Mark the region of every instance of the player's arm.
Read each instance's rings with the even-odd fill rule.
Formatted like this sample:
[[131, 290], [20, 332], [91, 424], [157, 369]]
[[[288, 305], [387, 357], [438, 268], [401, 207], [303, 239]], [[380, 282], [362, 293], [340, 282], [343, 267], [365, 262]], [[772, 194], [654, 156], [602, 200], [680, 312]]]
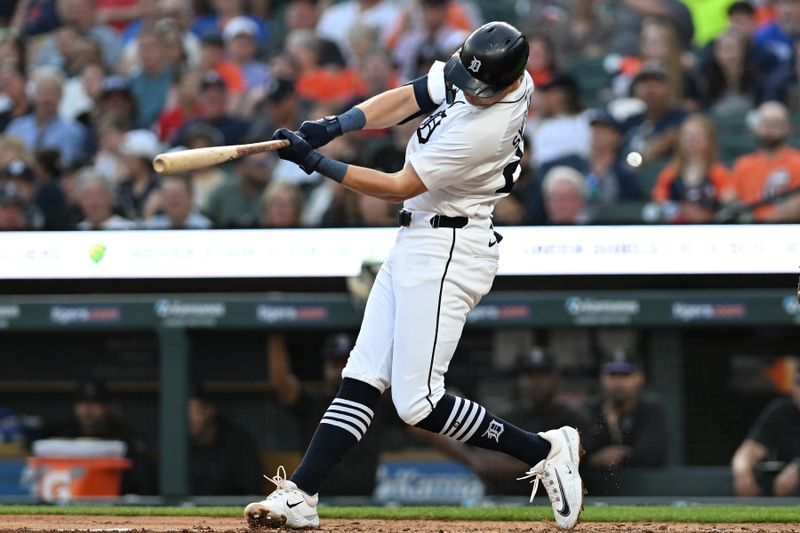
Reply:
[[286, 139], [290, 141], [290, 146], [277, 152], [280, 157], [298, 164], [302, 170], [309, 174], [316, 171], [342, 184], [346, 187], [357, 192], [391, 202], [399, 202], [416, 196], [428, 190], [412, 166], [408, 163], [400, 172], [388, 173], [364, 167], [346, 164], [323, 156], [312, 149], [311, 145], [297, 133], [284, 128], [276, 132], [272, 139]]
[[442, 62], [436, 62], [429, 73], [401, 87], [389, 90], [372, 97], [364, 102], [337, 116], [330, 116], [316, 120], [303, 122], [297, 131], [314, 149], [323, 146], [336, 137], [345, 133], [362, 129], [383, 129], [405, 121], [422, 113], [433, 111], [445, 100], [445, 86]]

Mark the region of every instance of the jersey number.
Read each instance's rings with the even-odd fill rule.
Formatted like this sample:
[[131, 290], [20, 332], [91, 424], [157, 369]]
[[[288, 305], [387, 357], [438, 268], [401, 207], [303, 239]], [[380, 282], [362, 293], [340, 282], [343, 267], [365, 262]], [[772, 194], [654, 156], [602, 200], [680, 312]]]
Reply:
[[521, 166], [520, 164], [523, 152], [520, 146], [517, 146], [515, 154], [516, 158], [509, 163], [503, 170], [503, 176], [505, 180], [505, 185], [501, 188], [495, 191], [495, 193], [510, 193], [521, 173]]

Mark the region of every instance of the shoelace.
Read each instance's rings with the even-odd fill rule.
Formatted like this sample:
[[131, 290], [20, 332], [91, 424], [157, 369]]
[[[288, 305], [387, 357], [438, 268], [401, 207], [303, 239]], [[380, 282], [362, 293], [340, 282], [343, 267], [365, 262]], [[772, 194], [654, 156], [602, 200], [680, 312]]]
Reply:
[[551, 475], [548, 469], [548, 464], [546, 460], [542, 460], [528, 471], [521, 477], [517, 478], [517, 480], [525, 480], [530, 479], [533, 484], [532, 490], [529, 502], [532, 502], [538, 489], [539, 483], [541, 480], [545, 488], [551, 503], [556, 503], [560, 502], [560, 496], [557, 491], [553, 491], [547, 490], [547, 485], [553, 486], [555, 485], [555, 481], [551, 479]]
[[278, 496], [289, 492], [286, 488], [286, 472], [283, 466], [279, 466], [275, 476], [270, 477], [265, 474], [262, 476], [266, 479], [276, 485], [276, 489], [268, 495], [267, 499], [271, 499], [276, 496]]

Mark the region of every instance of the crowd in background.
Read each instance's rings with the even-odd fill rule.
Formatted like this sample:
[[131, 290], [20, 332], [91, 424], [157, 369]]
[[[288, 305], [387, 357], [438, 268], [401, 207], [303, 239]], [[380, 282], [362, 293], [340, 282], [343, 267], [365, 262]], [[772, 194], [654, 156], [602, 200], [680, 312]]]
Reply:
[[[800, 0], [546, 0], [531, 2], [468, 0], [82, 0], [8, 0], [0, 5], [0, 229], [256, 228], [380, 226], [395, 225], [397, 206], [353, 193], [318, 174], [309, 174], [269, 152], [187, 174], [160, 177], [152, 170], [151, 159], [161, 151], [267, 140], [279, 127], [297, 128], [302, 121], [340, 112], [369, 97], [425, 74], [434, 61], [447, 59], [473, 29], [489, 18], [504, 17], [525, 31], [530, 45], [528, 69], [537, 87], [526, 131], [524, 169], [511, 195], [498, 202], [496, 224], [783, 222], [800, 221], [800, 154], [793, 146], [792, 124], [800, 122]], [[320, 151], [334, 159], [394, 172], [402, 168], [406, 143], [418, 123], [413, 121], [390, 130], [357, 132], [335, 140]]]

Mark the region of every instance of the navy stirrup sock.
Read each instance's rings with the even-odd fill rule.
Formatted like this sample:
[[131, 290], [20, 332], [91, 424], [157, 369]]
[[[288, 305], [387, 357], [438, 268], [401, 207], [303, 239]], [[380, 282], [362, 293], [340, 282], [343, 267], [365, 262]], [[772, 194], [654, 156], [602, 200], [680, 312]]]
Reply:
[[316, 494], [324, 480], [341, 460], [345, 453], [361, 440], [368, 429], [374, 414], [374, 410], [381, 394], [377, 388], [356, 379], [344, 378], [339, 391], [322, 418], [300, 464], [290, 478], [300, 489], [310, 495]]
[[504, 452], [532, 466], [547, 457], [551, 444], [537, 434], [525, 431], [502, 419], [493, 415], [476, 402], [445, 394], [431, 413], [415, 426], [429, 431], [442, 434], [471, 445], [486, 449]]

